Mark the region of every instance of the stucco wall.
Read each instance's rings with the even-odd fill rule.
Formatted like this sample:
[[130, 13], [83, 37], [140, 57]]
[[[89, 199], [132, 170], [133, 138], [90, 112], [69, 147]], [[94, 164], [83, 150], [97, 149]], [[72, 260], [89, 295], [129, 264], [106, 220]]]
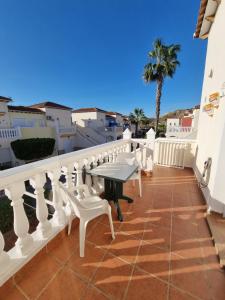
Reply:
[[21, 128], [21, 134], [23, 139], [34, 138], [56, 138], [56, 132], [54, 128], [46, 127], [41, 128], [35, 127], [37, 128]]
[[71, 127], [72, 123], [71, 115], [71, 111], [67, 110], [55, 109], [49, 108], [45, 108], [42, 110], [46, 112], [46, 119], [47, 117], [47, 116], [51, 116], [54, 121], [47, 120], [47, 125], [51, 127], [58, 127], [67, 128]]
[[0, 102], [0, 128], [9, 128], [10, 126], [10, 121], [8, 111], [7, 103], [3, 102]]
[[180, 120], [177, 118], [168, 118], [167, 121], [167, 127], [174, 126], [179, 126], [179, 124]]
[[[224, 182], [225, 178], [225, 100], [224, 93], [225, 95], [225, 40], [224, 36], [225, 22], [225, 1], [222, 1], [219, 7], [213, 24], [210, 31], [208, 43], [204, 79], [202, 91], [201, 104], [199, 119], [199, 124], [197, 140], [198, 144], [196, 166], [196, 173], [199, 177], [201, 172], [202, 174], [204, 161], [210, 156], [212, 159], [212, 165], [207, 188], [202, 189], [208, 203], [212, 210], [225, 213], [225, 186]], [[203, 107], [208, 101], [209, 95], [214, 93], [219, 92], [222, 97], [220, 100], [219, 108], [214, 110], [214, 115], [210, 116], [205, 112], [203, 112]]]
[[19, 127], [21, 126], [15, 125], [16, 119], [23, 119], [24, 125], [22, 123], [21, 127], [40, 127], [46, 126], [46, 118], [44, 114], [39, 114], [20, 112], [11, 112], [10, 110], [9, 114], [10, 122], [12, 127]]
[[84, 113], [72, 113], [72, 119], [73, 123], [75, 121], [79, 126], [84, 127], [92, 127], [96, 128], [101, 127], [105, 125], [105, 113], [101, 112], [86, 112]]

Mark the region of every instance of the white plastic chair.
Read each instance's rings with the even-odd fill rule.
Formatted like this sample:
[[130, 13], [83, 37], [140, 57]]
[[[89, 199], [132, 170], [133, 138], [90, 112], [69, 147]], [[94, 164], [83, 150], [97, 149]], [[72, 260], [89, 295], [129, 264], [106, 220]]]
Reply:
[[[109, 205], [107, 200], [104, 200], [97, 196], [92, 196], [90, 193], [87, 185], [81, 185], [73, 189], [74, 192], [68, 190], [64, 185], [60, 184], [60, 189], [62, 192], [63, 197], [66, 197], [74, 211], [75, 215], [80, 219], [79, 230], [80, 253], [80, 257], [84, 257], [86, 229], [88, 222], [97, 217], [104, 214], [108, 214], [109, 221], [112, 237], [112, 239], [115, 239], [114, 229], [112, 220], [111, 211], [111, 206]], [[84, 198], [79, 201], [75, 194], [75, 191], [79, 191], [77, 190], [82, 191]], [[69, 216], [68, 233], [69, 235], [71, 231], [72, 222], [73, 218]]]
[[122, 152], [124, 153], [119, 153], [116, 158], [116, 162], [119, 163], [126, 163], [130, 165], [134, 165], [138, 166], [138, 171], [133, 174], [128, 180], [132, 180], [133, 182], [133, 186], [135, 186], [135, 180], [138, 180], [139, 186], [139, 196], [142, 197], [142, 189], [141, 172], [141, 167], [138, 163], [136, 158], [134, 154], [132, 153]]

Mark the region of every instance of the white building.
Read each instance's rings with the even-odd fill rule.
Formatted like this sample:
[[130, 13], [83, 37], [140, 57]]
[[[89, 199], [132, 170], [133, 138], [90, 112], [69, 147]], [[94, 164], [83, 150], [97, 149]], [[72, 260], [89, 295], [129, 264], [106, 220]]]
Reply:
[[184, 139], [182, 138], [191, 139], [195, 139], [197, 136], [198, 125], [199, 117], [199, 106], [197, 106], [192, 109], [192, 111], [181, 118], [169, 118], [167, 119], [166, 130], [166, 137], [169, 138], [173, 138]]
[[[225, 217], [225, 186], [224, 182], [225, 178], [225, 94], [225, 8], [225, 1], [217, 1], [210, 0], [206, 1], [201, 1], [201, 6], [196, 31], [194, 37], [202, 39], [208, 39], [204, 79], [202, 90], [201, 104], [197, 140], [198, 147], [196, 157], [196, 172], [199, 178], [204, 181], [202, 190], [208, 203], [210, 209], [223, 214]], [[209, 162], [205, 177], [202, 179], [201, 174], [204, 168], [204, 162]]]
[[77, 124], [77, 134], [78, 144], [82, 147], [87, 147], [115, 140], [122, 138], [123, 128], [123, 118], [120, 113], [110, 112], [97, 108], [81, 108], [72, 111], [72, 122]]
[[55, 128], [57, 134], [56, 135], [56, 140], [58, 152], [59, 154], [66, 153], [73, 151], [74, 148], [76, 144], [75, 141], [76, 128], [74, 124], [72, 124], [72, 118], [71, 114], [72, 108], [52, 102], [48, 101], [46, 102], [39, 103], [31, 106], [30, 107], [39, 109], [40, 110], [44, 112], [46, 116], [47, 127]]

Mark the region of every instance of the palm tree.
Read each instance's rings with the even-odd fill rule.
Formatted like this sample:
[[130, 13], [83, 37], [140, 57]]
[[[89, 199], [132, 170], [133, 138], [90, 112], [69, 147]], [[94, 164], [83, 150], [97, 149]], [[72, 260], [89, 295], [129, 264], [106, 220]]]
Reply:
[[144, 66], [144, 71], [143, 78], [146, 83], [157, 82], [156, 99], [156, 116], [155, 129], [157, 134], [159, 121], [160, 113], [160, 108], [163, 84], [166, 77], [172, 78], [176, 70], [176, 67], [180, 64], [177, 58], [177, 54], [180, 50], [180, 45], [176, 44], [169, 45], [167, 46], [162, 44], [162, 42], [160, 39], [156, 39], [153, 45], [153, 50], [148, 53], [148, 58], [149, 56], [150, 62]]
[[139, 124], [144, 120], [146, 119], [143, 109], [139, 108], [135, 108], [133, 112], [129, 114], [129, 119], [131, 122], [131, 123], [135, 124], [135, 136], [137, 136], [138, 128]]

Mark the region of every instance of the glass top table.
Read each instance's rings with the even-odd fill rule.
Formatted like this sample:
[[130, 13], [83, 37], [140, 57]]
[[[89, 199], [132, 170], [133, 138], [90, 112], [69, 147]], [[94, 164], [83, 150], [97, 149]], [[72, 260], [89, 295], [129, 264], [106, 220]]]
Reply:
[[121, 221], [123, 221], [123, 216], [120, 207], [119, 203], [119, 199], [128, 201], [128, 203], [132, 203], [133, 201], [132, 199], [124, 195], [123, 194], [123, 183], [124, 183], [138, 170], [138, 166], [126, 164], [127, 163], [105, 163], [93, 169], [87, 171], [87, 174], [94, 176], [98, 176], [104, 178], [105, 186], [105, 190], [104, 197], [109, 201], [113, 201], [117, 210], [118, 218]]

